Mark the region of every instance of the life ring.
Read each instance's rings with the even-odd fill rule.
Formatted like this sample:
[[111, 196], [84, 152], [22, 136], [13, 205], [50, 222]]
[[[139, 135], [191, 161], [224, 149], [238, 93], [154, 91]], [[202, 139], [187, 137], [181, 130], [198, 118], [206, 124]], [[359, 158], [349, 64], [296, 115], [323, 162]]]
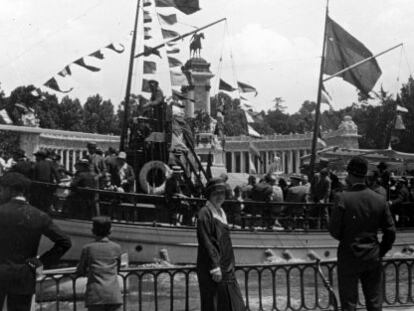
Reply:
[[[165, 190], [166, 180], [170, 176], [171, 172], [170, 168], [162, 161], [151, 161], [144, 164], [144, 165], [140, 171], [139, 176], [139, 183], [141, 188], [145, 193], [152, 194], [163, 194]], [[149, 173], [155, 169], [160, 170], [164, 178], [161, 184], [156, 187], [151, 185], [148, 180]]]

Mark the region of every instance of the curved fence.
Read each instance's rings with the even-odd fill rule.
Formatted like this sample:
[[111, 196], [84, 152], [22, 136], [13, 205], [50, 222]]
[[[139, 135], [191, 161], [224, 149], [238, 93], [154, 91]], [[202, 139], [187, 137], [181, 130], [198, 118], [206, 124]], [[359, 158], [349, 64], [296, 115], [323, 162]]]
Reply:
[[[325, 261], [320, 263], [320, 268], [316, 262], [302, 262], [236, 266], [236, 275], [248, 310], [281, 310], [334, 310], [336, 300], [324, 282], [323, 278], [331, 284], [337, 292], [336, 261]], [[119, 279], [122, 289], [124, 303], [123, 310], [155, 311], [162, 310], [200, 310], [199, 293], [195, 266], [178, 266], [163, 267], [152, 265], [122, 269], [119, 274]], [[45, 271], [44, 275], [38, 280], [36, 295], [36, 310], [85, 310], [83, 298], [86, 280], [75, 275], [73, 269]], [[384, 307], [391, 306], [414, 306], [413, 293], [413, 258], [390, 258], [383, 261], [385, 275], [384, 282]]]

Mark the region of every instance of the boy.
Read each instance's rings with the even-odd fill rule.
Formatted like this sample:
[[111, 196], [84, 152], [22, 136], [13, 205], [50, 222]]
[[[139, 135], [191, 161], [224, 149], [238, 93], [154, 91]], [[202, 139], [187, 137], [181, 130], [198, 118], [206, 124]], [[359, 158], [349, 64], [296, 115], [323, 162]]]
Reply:
[[85, 305], [89, 311], [112, 311], [119, 310], [122, 303], [122, 299], [120, 287], [117, 278], [120, 266], [121, 250], [121, 246], [111, 241], [108, 238], [111, 232], [111, 222], [110, 217], [102, 216], [92, 218], [93, 224], [92, 232], [95, 236], [95, 241], [84, 246], [79, 264], [77, 268], [78, 275], [88, 277], [85, 298]]

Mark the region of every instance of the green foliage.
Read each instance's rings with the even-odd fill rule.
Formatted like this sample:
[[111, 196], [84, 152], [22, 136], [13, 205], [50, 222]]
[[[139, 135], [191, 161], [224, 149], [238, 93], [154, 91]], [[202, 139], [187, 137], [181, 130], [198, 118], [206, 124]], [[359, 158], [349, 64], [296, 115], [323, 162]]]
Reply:
[[59, 110], [60, 128], [64, 130], [77, 131], [83, 131], [83, 109], [78, 99], [72, 99], [67, 96], [65, 96], [62, 100], [60, 104]]

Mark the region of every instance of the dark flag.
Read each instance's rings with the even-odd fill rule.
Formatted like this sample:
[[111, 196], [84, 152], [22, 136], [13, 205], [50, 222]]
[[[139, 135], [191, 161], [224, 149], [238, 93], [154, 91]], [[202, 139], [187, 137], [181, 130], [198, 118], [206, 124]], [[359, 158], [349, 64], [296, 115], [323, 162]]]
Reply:
[[151, 23], [152, 21], [152, 19], [149, 12], [148, 11], [144, 11], [144, 23]]
[[[332, 75], [358, 62], [373, 56], [373, 54], [359, 41], [346, 31], [334, 21], [327, 16], [326, 35], [326, 53], [323, 73], [330, 75]], [[347, 71], [340, 75], [343, 79], [358, 88], [363, 94], [367, 95], [372, 89], [381, 75], [381, 70], [376, 60], [372, 59], [352, 69]]]
[[153, 54], [161, 58], [161, 56], [159, 50], [146, 46], [144, 46], [144, 56], [151, 56], [149, 55]]
[[168, 57], [168, 61], [170, 69], [172, 67], [176, 67], [181, 66], [183, 65], [181, 61], [173, 57], [169, 56]]
[[159, 21], [167, 25], [173, 25], [177, 23], [177, 18], [176, 14], [165, 15], [158, 13]]
[[62, 69], [62, 70], [58, 72], [58, 76], [59, 75], [63, 77], [66, 77], [67, 75], [71, 75], [71, 70], [69, 65], [68, 65], [63, 68], [65, 69]]
[[166, 39], [174, 38], [180, 36], [180, 34], [178, 32], [171, 30], [161, 28], [163, 38]]
[[155, 0], [155, 5], [158, 7], [174, 7], [187, 15], [192, 14], [200, 10], [199, 4], [199, 0]]
[[97, 72], [101, 70], [100, 68], [93, 66], [89, 65], [88, 66], [85, 62], [83, 58], [81, 58], [79, 59], [75, 61], [74, 60], [74, 64], [76, 64], [89, 70], [93, 72]]
[[167, 47], [166, 52], [168, 54], [178, 54], [180, 51], [180, 49], [175, 47]]
[[105, 47], [109, 49], [110, 49], [115, 52], [120, 54], [124, 52], [125, 48], [122, 44], [118, 44], [119, 46], [119, 48], [118, 48], [112, 43]]
[[151, 28], [149, 27], [144, 27], [144, 40], [148, 40], [152, 38], [151, 33], [150, 35]]
[[48, 80], [48, 81], [44, 83], [44, 85], [56, 91], [63, 93], [68, 93], [74, 89], [72, 88], [71, 88], [68, 90], [62, 90], [59, 86], [56, 79], [53, 76], [52, 78]]
[[220, 78], [219, 85], [219, 90], [223, 90], [225, 91], [232, 92], [236, 90], [236, 88], [235, 88], [228, 83], [221, 79]]
[[252, 86], [242, 82], [237, 81], [238, 87], [240, 92], [243, 93], [255, 92], [255, 96], [257, 96], [258, 93], [256, 89]]
[[100, 51], [102, 50], [98, 50], [88, 55], [102, 60], [103, 58], [104, 60], [104, 56], [102, 52]]
[[151, 6], [151, 1], [149, 0], [144, 0], [143, 6], [146, 7]]
[[152, 74], [156, 73], [156, 69], [157, 69], [156, 63], [152, 61], [144, 61], [143, 64], [143, 73], [146, 74]]

